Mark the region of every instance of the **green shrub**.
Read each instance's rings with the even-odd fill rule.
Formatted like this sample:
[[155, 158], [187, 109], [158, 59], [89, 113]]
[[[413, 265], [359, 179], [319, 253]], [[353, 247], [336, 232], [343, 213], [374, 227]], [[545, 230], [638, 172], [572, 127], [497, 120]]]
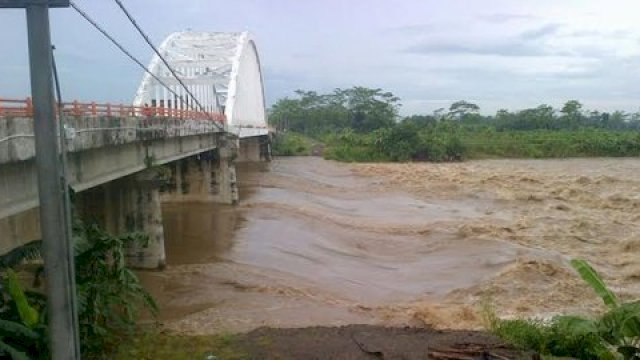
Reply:
[[634, 131], [620, 131], [593, 129], [567, 130], [495, 131], [491, 129], [479, 132], [463, 131], [462, 136], [462, 142], [467, 146], [467, 155], [472, 158], [500, 157], [519, 158], [547, 158], [570, 157], [615, 156], [640, 156], [640, 135]]
[[303, 135], [290, 131], [288, 132], [278, 134], [274, 140], [272, 149], [273, 155], [280, 156], [304, 156], [311, 155], [313, 144], [313, 140]]
[[149, 238], [143, 233], [130, 233], [118, 236], [111, 235], [95, 224], [87, 225], [76, 219], [74, 226], [74, 243], [76, 247], [76, 276], [80, 337], [83, 353], [100, 353], [104, 348], [114, 344], [122, 334], [130, 334], [136, 331], [136, 321], [141, 309], [148, 309], [154, 316], [158, 310], [152, 297], [142, 286], [134, 272], [126, 266], [125, 257], [126, 247], [134, 243], [145, 244]]
[[344, 130], [335, 134], [325, 136], [325, 158], [342, 161], [365, 161], [369, 162], [380, 161], [454, 161], [463, 159], [465, 155], [465, 148], [458, 134], [456, 124], [442, 122], [421, 128], [412, 123], [402, 123], [390, 128], [379, 129], [367, 134], [362, 134], [349, 130]]
[[[73, 228], [75, 251], [77, 296], [78, 302], [79, 332], [83, 356], [95, 356], [117, 343], [121, 336], [134, 334], [137, 329], [136, 323], [140, 310], [147, 309], [152, 315], [156, 314], [157, 308], [153, 299], [140, 283], [136, 275], [125, 265], [125, 249], [129, 244], [147, 242], [147, 236], [139, 233], [131, 233], [119, 236], [112, 236], [96, 225], [87, 225], [76, 219]], [[4, 285], [0, 292], [0, 356], [7, 353], [14, 359], [48, 359], [46, 310], [46, 297], [40, 293], [22, 290], [13, 271], [9, 268], [3, 268]], [[20, 263], [20, 258], [31, 258], [38, 251], [34, 247], [38, 243], [28, 244], [28, 249], [15, 251], [0, 260], [0, 264], [10, 264], [14, 266]], [[36, 281], [42, 272], [41, 266], [35, 273]]]
[[492, 311], [488, 312], [487, 321], [489, 328], [497, 335], [507, 341], [522, 348], [537, 351], [544, 355], [567, 356], [582, 359], [614, 359], [621, 358], [627, 360], [640, 359], [640, 302], [620, 303], [615, 295], [606, 285], [600, 276], [586, 261], [577, 259], [570, 262], [584, 280], [601, 298], [608, 307], [608, 311], [598, 318], [593, 319], [574, 316], [558, 316], [548, 321], [535, 320], [502, 320], [497, 318]]

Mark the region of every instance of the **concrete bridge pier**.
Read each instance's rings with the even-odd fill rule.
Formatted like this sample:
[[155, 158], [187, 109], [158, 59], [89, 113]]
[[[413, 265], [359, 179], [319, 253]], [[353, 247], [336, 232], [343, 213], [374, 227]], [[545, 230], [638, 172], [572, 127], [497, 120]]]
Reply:
[[161, 269], [165, 267], [166, 261], [160, 195], [160, 187], [163, 181], [156, 169], [147, 169], [130, 177], [104, 185], [104, 220], [106, 229], [111, 233], [120, 234], [134, 232], [139, 232], [148, 235], [148, 241], [145, 245], [139, 244], [132, 244], [127, 251], [127, 262], [131, 267], [143, 269]]
[[271, 156], [270, 139], [268, 135], [264, 135], [262, 136], [257, 136], [240, 139], [238, 146], [238, 162], [248, 162], [271, 161]]
[[237, 155], [237, 149], [229, 142], [223, 146], [219, 147], [216, 155], [211, 164], [213, 166], [211, 179], [213, 184], [212, 192], [217, 202], [225, 204], [236, 204], [239, 200], [235, 162]]
[[179, 160], [169, 165], [171, 173], [170, 185], [167, 189], [167, 195], [162, 197], [162, 201], [207, 201], [224, 204], [234, 204], [238, 202], [238, 191], [235, 164], [236, 150], [230, 146], [222, 146], [217, 149]]

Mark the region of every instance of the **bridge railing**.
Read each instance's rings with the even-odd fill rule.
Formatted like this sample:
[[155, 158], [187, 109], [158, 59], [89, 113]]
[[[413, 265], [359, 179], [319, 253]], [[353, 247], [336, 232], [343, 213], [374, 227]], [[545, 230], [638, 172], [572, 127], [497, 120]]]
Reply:
[[[88, 103], [75, 101], [62, 103], [62, 113], [68, 116], [83, 117], [114, 116], [117, 117], [162, 117], [182, 119], [210, 121], [211, 120], [222, 123], [226, 121], [224, 114], [213, 112], [201, 112], [197, 111], [163, 107], [141, 106], [92, 102]], [[33, 106], [30, 98], [20, 99], [14, 99], [0, 98], [0, 116], [29, 117], [33, 117]]]

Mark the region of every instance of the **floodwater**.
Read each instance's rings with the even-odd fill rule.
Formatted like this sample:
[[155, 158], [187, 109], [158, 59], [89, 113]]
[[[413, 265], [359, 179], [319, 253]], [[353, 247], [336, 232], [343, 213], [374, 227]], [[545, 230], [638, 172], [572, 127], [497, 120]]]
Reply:
[[640, 159], [517, 160], [476, 161], [454, 164], [342, 164], [311, 157], [278, 159], [271, 163], [239, 167], [241, 202], [235, 207], [204, 203], [163, 203], [168, 268], [163, 272], [141, 272], [144, 283], [157, 298], [161, 309], [160, 318], [167, 329], [188, 333], [203, 333], [245, 331], [264, 325], [291, 327], [356, 323], [430, 325], [441, 327], [480, 327], [479, 309], [489, 304], [506, 316], [546, 316], [565, 311], [583, 313], [599, 310], [598, 301], [567, 266], [572, 257], [588, 258], [622, 296], [635, 297], [639, 294], [640, 262], [634, 255], [640, 247]]

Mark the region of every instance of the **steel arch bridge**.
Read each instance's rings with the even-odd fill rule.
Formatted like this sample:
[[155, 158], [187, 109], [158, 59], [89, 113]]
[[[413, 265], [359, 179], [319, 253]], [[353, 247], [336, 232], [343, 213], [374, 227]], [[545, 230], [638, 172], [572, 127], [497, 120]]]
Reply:
[[[186, 31], [173, 33], [167, 37], [159, 47], [160, 52], [194, 96], [207, 112], [223, 112], [226, 118], [225, 129], [241, 138], [268, 135], [266, 116], [263, 80], [259, 57], [254, 40], [248, 32], [225, 33], [221, 32], [202, 32]], [[194, 102], [166, 67], [158, 56], [154, 55], [148, 67], [149, 71], [155, 75], [185, 100], [182, 101], [150, 75], [145, 72], [134, 100], [134, 106], [146, 106], [185, 110]]]

